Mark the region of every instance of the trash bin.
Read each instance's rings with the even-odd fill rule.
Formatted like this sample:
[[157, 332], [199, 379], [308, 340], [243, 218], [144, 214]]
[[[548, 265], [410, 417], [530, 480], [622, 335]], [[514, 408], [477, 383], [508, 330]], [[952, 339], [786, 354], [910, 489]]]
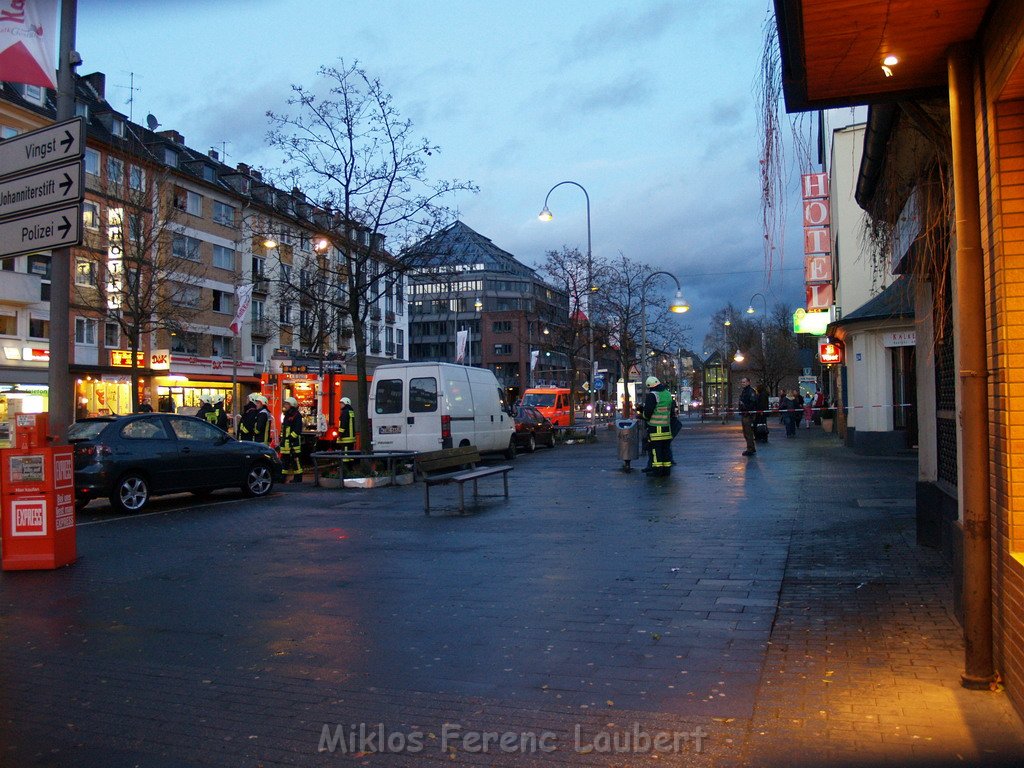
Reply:
[[619, 419], [616, 423], [618, 443], [618, 458], [624, 462], [624, 468], [628, 470], [631, 461], [639, 459], [641, 455], [641, 424], [639, 419]]

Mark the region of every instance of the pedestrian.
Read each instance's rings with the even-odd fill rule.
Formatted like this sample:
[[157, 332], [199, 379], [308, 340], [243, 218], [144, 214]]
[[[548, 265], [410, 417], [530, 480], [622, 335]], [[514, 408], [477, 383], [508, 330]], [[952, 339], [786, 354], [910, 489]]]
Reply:
[[804, 399], [803, 418], [806, 429], [810, 429], [812, 421], [814, 418], [814, 404], [816, 395], [809, 395]]
[[205, 394], [200, 397], [201, 404], [195, 415], [196, 417], [205, 421], [211, 421], [208, 417], [209, 414], [213, 413], [214, 409], [212, 403], [211, 395]]
[[224, 408], [224, 397], [220, 394], [216, 394], [211, 397], [211, 410], [207, 412], [205, 417], [208, 422], [226, 432], [228, 428], [228, 420], [226, 412]]
[[738, 401], [738, 407], [740, 412], [742, 431], [746, 444], [746, 449], [741, 455], [750, 456], [756, 453], [754, 442], [754, 420], [757, 408], [757, 395], [748, 377], [742, 377], [740, 383], [742, 387]]
[[645, 381], [648, 391], [644, 403], [642, 414], [647, 425], [650, 455], [648, 467], [642, 470], [646, 473], [665, 477], [670, 474], [673, 461], [671, 442], [673, 437], [672, 426], [673, 417], [677, 417], [677, 407], [667, 387], [656, 376], [649, 376]]
[[[816, 391], [813, 403], [813, 421], [815, 425], [820, 425], [824, 408], [825, 408], [825, 398], [819, 387]], [[808, 428], [811, 426], [808, 423]]]
[[767, 419], [769, 407], [769, 399], [767, 387], [761, 383], [755, 390], [757, 394], [757, 410], [754, 422], [755, 439], [759, 442], [768, 443], [769, 433]]
[[794, 419], [794, 428], [799, 429], [804, 413], [805, 399], [799, 389], [795, 390], [794, 409], [793, 415]]
[[299, 409], [297, 400], [292, 396], [284, 399], [285, 408], [282, 425], [280, 452], [284, 468], [283, 473], [286, 477], [285, 482], [287, 482], [287, 476], [292, 476], [292, 483], [303, 483], [303, 471], [301, 465], [302, 429], [302, 415]]
[[[355, 412], [349, 397], [343, 397], [341, 400], [342, 407], [339, 419], [337, 442], [343, 452], [349, 452], [355, 450], [356, 435]], [[347, 463], [352, 460], [346, 460]]]
[[780, 409], [782, 412], [782, 419], [785, 430], [786, 438], [796, 437], [796, 427], [799, 420], [797, 406], [797, 395], [796, 390], [791, 390], [787, 393], [784, 393], [780, 401]]

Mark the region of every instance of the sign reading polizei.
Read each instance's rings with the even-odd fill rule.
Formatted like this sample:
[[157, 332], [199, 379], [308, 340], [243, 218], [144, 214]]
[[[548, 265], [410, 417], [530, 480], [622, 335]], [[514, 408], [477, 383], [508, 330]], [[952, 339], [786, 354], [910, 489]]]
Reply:
[[85, 147], [85, 126], [82, 118], [74, 118], [0, 142], [0, 257], [14, 256], [29, 252], [71, 246], [80, 243], [82, 235], [83, 159]]
[[0, 222], [0, 256], [13, 256], [31, 252], [75, 245], [81, 241], [81, 229], [82, 214], [80, 205], [71, 205], [49, 211], [18, 217]]

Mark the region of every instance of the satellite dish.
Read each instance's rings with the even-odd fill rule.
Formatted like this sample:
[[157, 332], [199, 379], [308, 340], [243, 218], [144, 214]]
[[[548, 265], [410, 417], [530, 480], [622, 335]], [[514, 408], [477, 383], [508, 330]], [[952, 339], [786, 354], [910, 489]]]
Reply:
[[147, 115], [146, 120], [149, 130], [154, 131], [160, 126], [160, 124], [157, 119], [152, 113]]

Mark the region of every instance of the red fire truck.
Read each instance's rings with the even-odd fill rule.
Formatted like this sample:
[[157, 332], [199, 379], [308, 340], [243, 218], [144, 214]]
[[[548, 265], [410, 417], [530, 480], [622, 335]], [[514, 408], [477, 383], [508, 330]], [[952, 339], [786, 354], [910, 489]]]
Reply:
[[[346, 396], [358, 408], [357, 385], [357, 375], [330, 372], [319, 374], [308, 371], [306, 366], [288, 366], [285, 372], [278, 374], [261, 374], [261, 393], [268, 398], [269, 409], [273, 415], [273, 445], [277, 445], [282, 417], [282, 405], [285, 398], [294, 397], [298, 402], [298, 406], [303, 418], [303, 450], [324, 450], [336, 447], [338, 420], [342, 408], [341, 399]], [[357, 434], [357, 449], [362, 442]], [[367, 388], [372, 378], [367, 376]]]

